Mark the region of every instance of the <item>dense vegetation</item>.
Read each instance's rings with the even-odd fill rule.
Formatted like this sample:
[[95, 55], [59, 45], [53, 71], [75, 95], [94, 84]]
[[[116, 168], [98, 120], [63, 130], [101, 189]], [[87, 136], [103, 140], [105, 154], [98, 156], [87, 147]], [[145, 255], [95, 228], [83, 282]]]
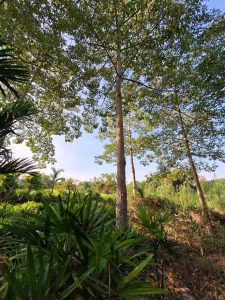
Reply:
[[[115, 225], [115, 193], [116, 183], [114, 174], [84, 182], [75, 181], [70, 178], [57, 183], [53, 194], [48, 176], [39, 174], [35, 183], [29, 191], [26, 177], [19, 178], [11, 186], [11, 192], [0, 206], [1, 224], [1, 265], [2, 283], [1, 294], [7, 299], [75, 299], [134, 299], [145, 299], [145, 295], [155, 295], [166, 291], [165, 299], [183, 298], [187, 293], [190, 297], [193, 293], [201, 299], [207, 295], [208, 299], [215, 299], [223, 295], [223, 267], [216, 264], [224, 259], [224, 210], [225, 180], [206, 181], [202, 182], [210, 210], [215, 235], [211, 238], [202, 226], [196, 192], [187, 173], [187, 182], [182, 182], [180, 174], [184, 175], [185, 171], [177, 170], [165, 176], [153, 175], [138, 184], [138, 199], [132, 200], [132, 184], [128, 185], [130, 227], [119, 231]], [[187, 270], [177, 274], [177, 263], [183, 264]], [[171, 286], [171, 271], [176, 283], [176, 288]], [[206, 284], [203, 274], [211, 279], [211, 284]], [[188, 265], [191, 258], [193, 265], [192, 270]], [[206, 258], [210, 263], [210, 267], [206, 267]], [[9, 176], [3, 176], [2, 183]], [[155, 287], [162, 287], [161, 291]], [[191, 272], [195, 273], [196, 279]]]
[[[225, 138], [224, 121], [225, 117], [224, 60], [224, 13], [215, 10], [209, 11], [203, 0], [121, 1], [108, 0], [94, 1], [90, 0], [46, 1], [0, 1], [0, 145], [0, 297], [5, 300], [52, 299], [119, 299], [133, 300], [154, 298], [159, 299], [191, 299], [193, 294], [200, 299], [224, 299], [223, 271], [219, 263], [224, 260], [224, 243], [225, 179], [206, 181], [199, 177], [199, 170], [215, 170], [215, 161], [225, 162]], [[104, 174], [99, 178], [84, 182], [62, 178], [64, 170], [53, 168], [49, 176], [37, 172], [37, 164], [25, 158], [14, 158], [9, 144], [13, 136], [19, 142], [25, 141], [34, 153], [34, 157], [39, 163], [54, 162], [53, 135], [64, 135], [67, 142], [81, 135], [83, 130], [92, 132], [99, 127], [99, 139], [106, 141], [104, 152], [95, 158], [97, 162], [116, 162], [117, 174]], [[142, 183], [137, 180], [135, 170], [135, 156], [144, 166], [154, 162], [158, 165], [157, 172], [148, 176]], [[126, 159], [129, 155], [133, 179], [131, 184], [126, 185]]]
[[[1, 197], [2, 201], [9, 203], [23, 203], [29, 201], [42, 202], [42, 198], [54, 202], [56, 195], [77, 192], [81, 194], [93, 193], [95, 196], [97, 194], [107, 201], [116, 202], [116, 177], [114, 173], [108, 174], [104, 174], [100, 177], [95, 177], [88, 181], [81, 181], [70, 178], [66, 178], [60, 177], [54, 187], [54, 191], [52, 191], [52, 175], [48, 175], [39, 173], [35, 176], [29, 175], [1, 175], [0, 178]], [[157, 173], [150, 175], [141, 182], [137, 182], [137, 201], [144, 198], [157, 198], [161, 201], [165, 201], [171, 206], [175, 205], [183, 210], [199, 208], [197, 193], [193, 181], [190, 171], [182, 169], [177, 169], [163, 174]], [[202, 177], [201, 184], [209, 207], [219, 212], [223, 212], [225, 208], [224, 194], [225, 184], [225, 179], [216, 179], [209, 181]], [[128, 195], [128, 206], [134, 202], [133, 193], [133, 186], [131, 182], [127, 185]]]

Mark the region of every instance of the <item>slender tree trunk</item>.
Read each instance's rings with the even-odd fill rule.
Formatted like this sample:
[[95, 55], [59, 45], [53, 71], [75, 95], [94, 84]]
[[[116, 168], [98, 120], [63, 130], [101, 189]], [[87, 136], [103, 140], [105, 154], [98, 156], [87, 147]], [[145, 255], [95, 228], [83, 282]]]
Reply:
[[125, 164], [126, 164], [125, 159], [124, 141], [123, 118], [122, 98], [121, 89], [121, 85], [122, 81], [121, 77], [122, 67], [121, 54], [118, 49], [117, 55], [117, 59], [116, 90], [116, 136], [117, 170], [117, 189], [116, 212], [116, 224], [119, 229], [127, 225], [127, 196], [126, 185]]
[[136, 176], [135, 172], [134, 159], [133, 149], [132, 138], [131, 127], [130, 114], [128, 117], [128, 132], [130, 148], [129, 150], [130, 150], [131, 169], [132, 173], [132, 181], [133, 187], [132, 191], [133, 197], [133, 201], [136, 201], [137, 195], [137, 189]]
[[131, 144], [130, 149], [130, 153], [131, 165], [132, 175], [133, 191], [133, 200], [136, 201], [137, 195], [137, 186], [136, 179], [135, 168], [134, 164], [133, 151], [133, 147]]
[[206, 201], [204, 195], [197, 172], [195, 164], [193, 160], [192, 155], [190, 148], [188, 136], [185, 128], [181, 112], [180, 108], [178, 108], [178, 111], [180, 123], [184, 139], [184, 144], [186, 151], [190, 167], [192, 171], [194, 177], [194, 181], [196, 186], [197, 193], [201, 208], [202, 208], [203, 212], [203, 220], [205, 225], [207, 225], [211, 233], [212, 230], [211, 225], [210, 218]]

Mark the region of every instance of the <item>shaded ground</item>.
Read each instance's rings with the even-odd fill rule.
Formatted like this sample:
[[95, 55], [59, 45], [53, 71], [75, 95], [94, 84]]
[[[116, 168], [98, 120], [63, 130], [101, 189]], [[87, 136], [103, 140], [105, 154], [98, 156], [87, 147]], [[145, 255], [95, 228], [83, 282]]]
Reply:
[[225, 226], [224, 224], [225, 216], [217, 213], [212, 214], [214, 233], [213, 237], [209, 236], [201, 224], [200, 214], [197, 212], [190, 212], [190, 215], [184, 214], [180, 214], [176, 215], [175, 220], [168, 230], [171, 238], [175, 239], [179, 245], [178, 249], [179, 253], [176, 255], [166, 255], [162, 274], [164, 286], [168, 288], [169, 292], [163, 299], [180, 299], [225, 300]]

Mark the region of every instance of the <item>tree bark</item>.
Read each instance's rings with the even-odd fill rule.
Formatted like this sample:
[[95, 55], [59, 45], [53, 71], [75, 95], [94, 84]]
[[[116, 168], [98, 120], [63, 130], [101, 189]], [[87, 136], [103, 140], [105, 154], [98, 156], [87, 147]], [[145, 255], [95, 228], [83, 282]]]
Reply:
[[117, 63], [116, 68], [117, 66], [116, 83], [115, 87], [116, 89], [116, 142], [117, 164], [117, 188], [116, 211], [116, 224], [119, 229], [127, 225], [127, 197], [126, 184], [125, 163], [126, 165], [125, 158], [124, 140], [123, 119], [123, 114], [122, 99], [121, 88], [122, 80], [121, 76], [122, 72], [122, 67], [121, 54], [118, 49], [117, 56]]
[[210, 233], [212, 230], [211, 223], [207, 205], [204, 195], [197, 172], [196, 168], [192, 155], [190, 148], [189, 142], [188, 135], [185, 128], [181, 112], [180, 108], [178, 108], [179, 119], [183, 135], [184, 139], [184, 144], [189, 163], [191, 169], [194, 177], [194, 181], [196, 186], [197, 193], [201, 208], [202, 208], [203, 212], [203, 223], [208, 226]]
[[130, 114], [128, 117], [128, 130], [129, 142], [130, 148], [129, 146], [130, 154], [131, 165], [132, 177], [132, 183], [133, 187], [132, 191], [133, 197], [133, 201], [136, 201], [137, 195], [137, 187], [136, 178], [134, 162], [134, 156], [133, 151], [132, 136], [131, 129]]

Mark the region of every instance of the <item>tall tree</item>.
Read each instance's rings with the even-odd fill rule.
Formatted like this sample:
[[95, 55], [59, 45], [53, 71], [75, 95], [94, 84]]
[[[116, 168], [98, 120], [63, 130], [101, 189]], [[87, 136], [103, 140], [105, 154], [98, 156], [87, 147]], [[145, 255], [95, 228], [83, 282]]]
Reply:
[[[69, 0], [62, 3], [55, 1], [16, 1], [5, 2], [1, 19], [4, 20], [4, 27], [0, 29], [11, 38], [12, 32], [16, 33], [12, 38], [19, 43], [26, 40], [28, 47], [27, 54], [21, 49], [36, 71], [31, 88], [31, 92], [40, 106], [44, 108], [45, 113], [53, 117], [54, 129], [50, 122], [51, 118], [46, 118], [43, 114], [38, 116], [38, 124], [48, 133], [47, 137], [56, 134], [66, 133], [68, 140], [80, 135], [80, 122], [88, 130], [97, 126], [99, 116], [103, 117], [113, 110], [115, 119], [117, 150], [117, 226], [121, 227], [127, 224], [127, 211], [124, 144], [123, 129], [123, 114], [124, 106], [122, 94], [123, 81], [134, 81], [141, 85], [149, 85], [146, 66], [144, 60], [148, 55], [148, 64], [161, 64], [161, 58], [157, 55], [159, 47], [163, 42], [164, 46], [175, 30], [178, 35], [182, 35], [188, 22], [195, 20], [201, 7], [201, 0], [177, 1], [170, 0], [150, 1], [146, 0], [128, 1], [103, 0], [94, 2], [90, 0]], [[34, 139], [29, 139], [30, 145], [37, 148]], [[77, 105], [82, 105], [81, 112], [77, 114]], [[174, 26], [177, 20], [181, 20], [179, 28]], [[114, 99], [108, 95], [112, 89], [114, 93]], [[48, 86], [43, 82], [48, 81]]]
[[[137, 196], [137, 184], [135, 168], [135, 158], [139, 160], [142, 165], [147, 166], [151, 161], [151, 145], [154, 141], [149, 137], [149, 132], [152, 128], [148, 120], [146, 120], [144, 112], [140, 111], [137, 105], [132, 105], [132, 110], [130, 104], [127, 104], [124, 119], [124, 132], [125, 150], [125, 154], [126, 158], [129, 157], [131, 169], [132, 181], [133, 188], [132, 192], [134, 202]], [[104, 149], [103, 153], [95, 157], [97, 163], [102, 164], [103, 162], [110, 163], [116, 163], [116, 142], [115, 144], [116, 131], [115, 131], [113, 119], [109, 118], [105, 120], [106, 124], [104, 126], [100, 131], [98, 138], [104, 143]], [[127, 94], [124, 92], [125, 98]], [[132, 95], [134, 96], [134, 92]]]
[[34, 102], [38, 108], [38, 113], [33, 118], [33, 126], [27, 127], [20, 124], [19, 136], [16, 140], [21, 143], [24, 140], [34, 153], [34, 159], [45, 161], [54, 162], [54, 148], [52, 142], [52, 135], [65, 133], [65, 139], [69, 141], [81, 135], [79, 111], [77, 107], [80, 98], [74, 95], [80, 90], [81, 83], [78, 77], [75, 81], [69, 82], [73, 74], [74, 76], [79, 68], [76, 63], [71, 61], [63, 51], [64, 43], [60, 28], [56, 28], [58, 25], [54, 22], [61, 13], [61, 7], [55, 2], [51, 5], [45, 1], [23, 1], [5, 1], [0, 10], [0, 34], [20, 57], [20, 61], [24, 63], [28, 66], [31, 75], [27, 84], [20, 88], [20, 96]]
[[[195, 27], [188, 28], [181, 39], [174, 37], [174, 41], [164, 51], [163, 67], [159, 70], [159, 84], [170, 91], [170, 93], [165, 93], [152, 105], [150, 114], [153, 116], [157, 115], [158, 124], [152, 134], [155, 140], [156, 158], [159, 163], [169, 166], [174, 166], [188, 163], [192, 171], [201, 208], [203, 209], [204, 222], [210, 226], [210, 220], [206, 202], [200, 182], [198, 174], [198, 170], [209, 169], [210, 165], [206, 159], [213, 161], [218, 160], [225, 161], [225, 154], [224, 150], [225, 140], [224, 120], [225, 114], [224, 98], [225, 94], [223, 84], [225, 72], [221, 59], [224, 61], [224, 42], [221, 38], [223, 34], [224, 26], [221, 15], [203, 15], [200, 19], [196, 20]], [[208, 66], [213, 63], [213, 69]], [[220, 31], [217, 30], [219, 25]], [[168, 76], [168, 69], [170, 73]]]
[[[50, 58], [58, 53], [54, 58], [54, 63], [60, 63], [55, 73], [55, 66], [47, 74], [54, 72], [52, 80], [57, 80], [62, 59], [69, 58], [69, 63], [70, 69], [67, 76], [67, 90], [80, 91], [80, 103], [85, 107], [82, 111], [82, 122], [89, 128], [95, 126], [97, 121], [96, 115], [103, 114], [112, 106], [115, 113], [117, 138], [117, 225], [121, 227], [127, 223], [127, 215], [124, 144], [123, 131], [123, 108], [121, 87], [124, 75], [132, 69], [134, 62], [140, 58], [140, 45], [151, 41], [158, 31], [154, 28], [164, 20], [165, 12], [157, 2], [139, 1], [134, 2], [120, 1], [101, 1], [97, 2], [82, 0], [84, 1], [67, 1], [60, 5], [57, 0], [50, 3], [43, 2], [38, 4], [33, 1], [14, 1], [13, 5], [6, 3], [3, 17], [9, 18], [9, 14], [18, 20], [17, 14], [27, 16], [29, 22], [17, 26], [25, 31], [28, 38], [35, 37], [36, 45], [32, 43], [34, 47], [41, 55], [41, 59], [34, 55], [35, 59], [42, 60], [46, 55]], [[100, 113], [98, 107], [100, 100], [113, 87], [115, 95], [114, 102], [106, 101], [105, 106]], [[30, 51], [31, 47], [29, 47], [29, 58], [36, 51]], [[46, 126], [46, 120], [42, 118], [42, 127]], [[80, 90], [74, 83], [79, 80]], [[71, 132], [71, 128], [66, 127], [62, 129]], [[45, 36], [51, 37], [51, 44]], [[13, 25], [7, 23], [9, 29]], [[52, 44], [57, 50], [51, 49]], [[57, 94], [57, 99], [63, 100]], [[43, 49], [39, 46], [42, 41]], [[54, 133], [60, 133], [59, 129]], [[51, 106], [57, 102], [53, 101]]]

